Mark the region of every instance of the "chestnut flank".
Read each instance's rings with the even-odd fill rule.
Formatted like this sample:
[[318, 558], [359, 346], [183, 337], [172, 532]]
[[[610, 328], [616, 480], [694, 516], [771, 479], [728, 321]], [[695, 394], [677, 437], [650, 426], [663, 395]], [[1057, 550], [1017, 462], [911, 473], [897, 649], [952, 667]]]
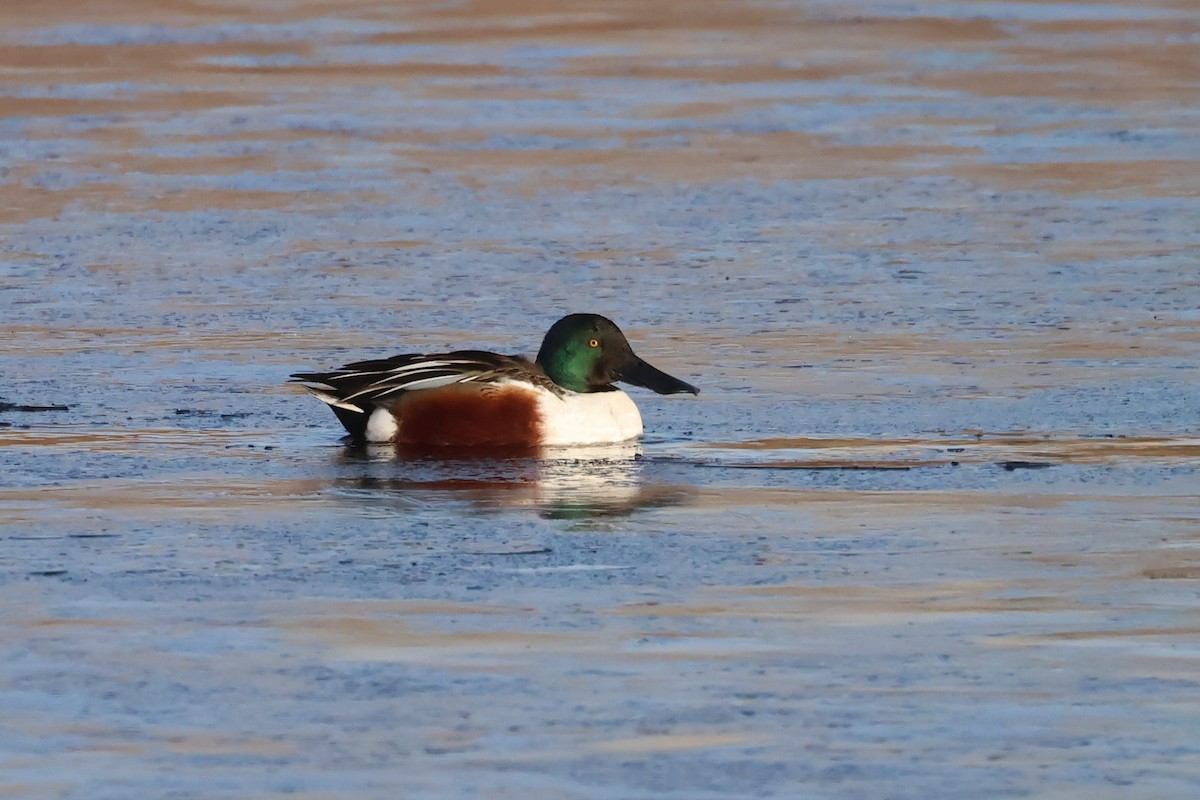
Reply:
[[405, 394], [394, 411], [400, 427], [395, 443], [419, 448], [458, 447], [536, 447], [540, 440], [541, 422], [535, 393], [519, 388], [499, 388], [466, 384], [460, 384]]

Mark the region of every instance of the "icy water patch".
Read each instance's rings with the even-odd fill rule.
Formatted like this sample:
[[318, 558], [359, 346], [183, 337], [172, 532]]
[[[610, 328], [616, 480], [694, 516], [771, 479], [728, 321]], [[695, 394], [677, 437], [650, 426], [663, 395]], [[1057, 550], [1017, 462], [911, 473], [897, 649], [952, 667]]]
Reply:
[[[54, 0], [0, 12], [0, 792], [26, 797], [127, 798], [131, 796], [540, 798], [1193, 796], [1197, 759], [1200, 401], [1197, 281], [1199, 26], [1190, 3], [594, 3], [509, 4], [243, 3], [235, 8], [126, 0], [84, 5]], [[480, 347], [528, 355], [560, 314], [587, 310], [613, 317], [646, 359], [703, 390], [697, 399], [634, 392], [648, 435], [630, 447], [512, 457], [398, 459], [389, 449], [347, 449], [328, 410], [285, 383], [290, 373], [400, 352]]]

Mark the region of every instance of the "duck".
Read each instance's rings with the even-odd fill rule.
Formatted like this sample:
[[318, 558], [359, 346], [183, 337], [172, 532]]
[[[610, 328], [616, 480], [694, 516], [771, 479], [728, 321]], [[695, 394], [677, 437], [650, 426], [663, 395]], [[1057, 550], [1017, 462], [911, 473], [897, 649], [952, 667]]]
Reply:
[[490, 448], [538, 449], [543, 447], [604, 445], [629, 441], [643, 434], [643, 421], [634, 400], [614, 384], [618, 382], [646, 388], [663, 395], [700, 392], [695, 386], [661, 371], [637, 356], [616, 323], [598, 314], [578, 313], [562, 317], [547, 330], [535, 360], [476, 349], [433, 354], [407, 353], [381, 359], [357, 361], [328, 372], [293, 373], [289, 378], [330, 407], [354, 443], [395, 445], [422, 450]]

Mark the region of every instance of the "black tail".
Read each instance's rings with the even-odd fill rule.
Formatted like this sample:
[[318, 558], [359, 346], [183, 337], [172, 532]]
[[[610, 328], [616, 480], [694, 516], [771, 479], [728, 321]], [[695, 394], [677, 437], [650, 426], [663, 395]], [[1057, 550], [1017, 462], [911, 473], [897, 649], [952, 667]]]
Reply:
[[369, 413], [361, 410], [355, 411], [332, 405], [330, 407], [349, 434], [357, 442], [365, 441], [367, 424], [369, 419]]
[[[366, 430], [370, 415], [373, 410], [372, 406], [363, 407], [356, 405], [351, 409], [340, 405], [334, 405], [331, 401], [337, 397], [336, 390], [326, 384], [325, 386], [316, 386], [304, 385], [305, 389], [327, 404], [350, 435], [357, 442], [365, 441]], [[325, 373], [298, 373], [290, 376], [294, 382], [306, 382], [322, 384], [329, 375]]]

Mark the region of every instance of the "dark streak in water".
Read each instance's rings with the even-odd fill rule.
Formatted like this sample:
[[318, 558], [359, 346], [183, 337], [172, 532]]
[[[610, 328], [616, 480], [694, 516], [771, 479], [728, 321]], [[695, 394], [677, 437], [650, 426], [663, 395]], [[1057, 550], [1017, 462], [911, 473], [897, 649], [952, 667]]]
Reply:
[[945, 466], [950, 462], [899, 463], [895, 464], [869, 464], [814, 462], [744, 463], [723, 463], [704, 462], [693, 465], [697, 467], [742, 470], [800, 470], [823, 471], [906, 471], [916, 468], [925, 468]]
[[68, 405], [40, 405], [20, 404], [0, 401], [0, 412], [21, 412], [26, 413], [45, 412], [68, 411], [71, 407]]
[[1040, 462], [1015, 460], [1001, 462], [1001, 466], [1007, 471], [1014, 471], [1020, 469], [1030, 469], [1032, 470], [1048, 468], [1055, 465], [1050, 462]]

